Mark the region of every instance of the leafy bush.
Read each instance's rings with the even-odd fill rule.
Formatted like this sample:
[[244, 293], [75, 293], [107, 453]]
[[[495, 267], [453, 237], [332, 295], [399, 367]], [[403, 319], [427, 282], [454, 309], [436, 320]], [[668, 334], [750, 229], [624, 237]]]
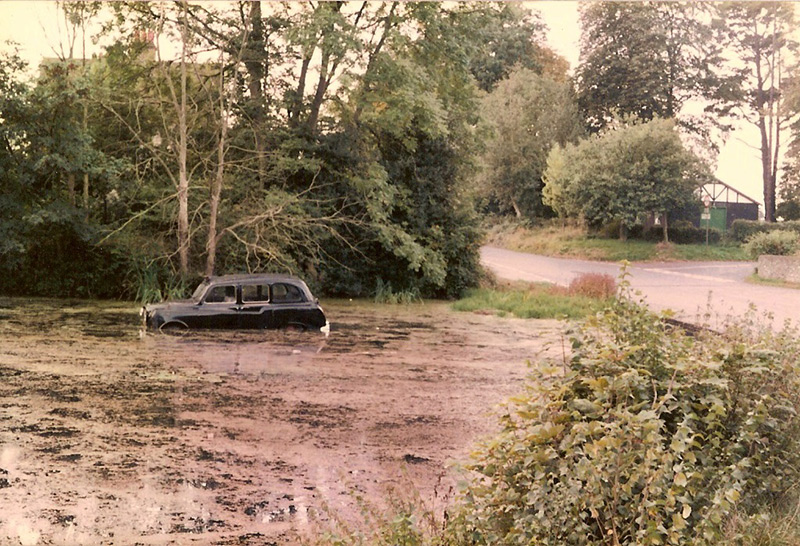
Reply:
[[800, 382], [797, 377], [800, 349], [795, 331], [774, 332], [745, 322], [730, 326], [722, 336], [700, 333], [696, 339], [671, 328], [631, 297], [626, 281], [622, 287], [625, 296], [573, 332], [573, 356], [560, 368], [534, 368], [526, 392], [510, 401], [501, 416], [502, 432], [479, 448], [468, 468], [475, 473], [451, 530], [458, 543], [566, 545], [719, 544], [730, 517], [769, 512], [800, 480]]
[[774, 231], [758, 233], [749, 238], [744, 248], [751, 257], [756, 258], [761, 255], [791, 255], [795, 253], [800, 245], [800, 235], [793, 231], [776, 230]]
[[398, 291], [393, 291], [391, 283], [385, 282], [378, 277], [374, 298], [376, 303], [399, 304], [409, 304], [422, 302], [422, 297], [418, 289], [414, 288]]
[[743, 243], [750, 239], [754, 235], [758, 233], [762, 233], [768, 230], [768, 225], [764, 223], [756, 221], [737, 219], [732, 222], [729, 236], [734, 240], [738, 242]]
[[755, 235], [759, 233], [765, 233], [778, 230], [783, 231], [792, 231], [800, 234], [800, 221], [789, 221], [777, 223], [769, 223], [738, 219], [733, 222], [729, 233], [731, 238], [738, 242], [743, 243], [747, 242]]
[[616, 292], [616, 282], [613, 276], [607, 274], [593, 273], [584, 273], [572, 280], [569, 286], [568, 290], [570, 294], [583, 296], [600, 299], [605, 299], [613, 297]]
[[[705, 227], [697, 227], [690, 222], [685, 220], [676, 220], [668, 229], [670, 242], [678, 244], [705, 244], [707, 233]], [[659, 226], [653, 226], [643, 232], [641, 237], [645, 240], [653, 242], [659, 242], [663, 240], [663, 228]], [[718, 244], [722, 238], [722, 233], [718, 230], [713, 228], [708, 230], [708, 242], [711, 244]]]
[[13, 222], [13, 229], [0, 229], [0, 234], [8, 234], [12, 236], [0, 249], [0, 294], [53, 297], [114, 298], [127, 295], [122, 286], [128, 264], [128, 256], [123, 252], [109, 245], [98, 245], [98, 227], [86, 221], [81, 211], [60, 203], [54, 203], [29, 213], [1, 219], [7, 221], [0, 223]]

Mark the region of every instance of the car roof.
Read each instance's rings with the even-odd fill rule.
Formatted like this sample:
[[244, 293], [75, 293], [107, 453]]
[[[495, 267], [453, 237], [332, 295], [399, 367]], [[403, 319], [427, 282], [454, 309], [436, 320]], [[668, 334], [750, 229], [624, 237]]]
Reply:
[[279, 282], [292, 282], [305, 284], [302, 280], [294, 276], [283, 274], [268, 274], [234, 274], [208, 277], [206, 281], [214, 284], [223, 283], [232, 283], [255, 282], [261, 281], [270, 283]]

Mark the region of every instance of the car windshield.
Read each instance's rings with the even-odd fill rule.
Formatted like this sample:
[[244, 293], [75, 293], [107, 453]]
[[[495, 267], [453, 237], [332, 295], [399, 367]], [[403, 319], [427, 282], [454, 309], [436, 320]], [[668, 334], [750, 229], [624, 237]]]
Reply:
[[191, 299], [196, 302], [199, 302], [201, 298], [205, 292], [209, 284], [208, 281], [204, 281], [199, 285], [193, 293]]

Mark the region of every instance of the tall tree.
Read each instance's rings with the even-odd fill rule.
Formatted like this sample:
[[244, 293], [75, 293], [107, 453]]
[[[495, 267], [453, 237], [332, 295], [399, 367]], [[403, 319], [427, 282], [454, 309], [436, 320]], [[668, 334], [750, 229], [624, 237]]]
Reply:
[[[719, 41], [715, 39], [712, 21], [713, 5], [693, 2], [592, 2], [581, 5], [581, 58], [576, 73], [578, 98], [590, 132], [600, 131], [619, 116], [634, 116], [639, 119], [676, 118], [684, 130], [701, 136], [707, 145], [716, 142], [711, 138], [714, 129], [726, 131], [731, 128], [725, 120], [735, 98], [731, 76], [724, 71]], [[692, 101], [702, 101], [706, 109], [701, 116], [693, 115], [683, 107]]]
[[800, 116], [796, 115], [800, 113], [800, 65], [796, 64], [790, 67], [790, 73], [785, 80], [785, 103], [787, 112], [795, 113], [790, 126], [791, 138], [787, 146], [783, 164], [781, 182], [778, 188], [778, 192], [780, 200], [776, 207], [776, 216], [785, 220], [800, 220]]
[[[96, 17], [100, 10], [100, 2], [58, 2], [65, 19], [68, 43], [66, 50], [62, 47], [60, 61], [70, 61], [69, 66], [77, 68], [78, 63], [73, 62], [75, 46], [75, 42], [80, 37], [80, 75], [85, 78], [87, 74], [87, 52], [86, 48], [87, 32], [86, 25], [92, 18]], [[83, 171], [83, 188], [82, 195], [83, 207], [88, 211], [89, 206], [90, 182], [89, 172]], [[88, 114], [89, 104], [88, 93], [84, 93], [81, 98], [82, 108], [81, 118], [83, 131], [88, 131]]]
[[[173, 254], [179, 259], [177, 268], [183, 278], [190, 274], [193, 266], [192, 237], [193, 229], [189, 211], [192, 206], [203, 207], [190, 190], [194, 180], [214, 179], [214, 166], [208, 157], [214, 155], [220, 119], [217, 109], [219, 92], [217, 85], [207, 85], [206, 80], [214, 81], [223, 66], [198, 60], [198, 42], [190, 21], [190, 10], [195, 9], [185, 1], [170, 5], [152, 5], [148, 3], [114, 4], [113, 9], [120, 14], [118, 24], [134, 26], [125, 40], [132, 43], [124, 54], [130, 55], [131, 66], [127, 67], [119, 64], [121, 49], [115, 48], [109, 56], [108, 66], [114, 69], [104, 75], [124, 81], [124, 86], [97, 98], [103, 108], [112, 113], [117, 124], [123, 125], [139, 149], [158, 166], [151, 174], [160, 184], [164, 179], [173, 185], [167, 202], [175, 202], [173, 230], [177, 244]], [[171, 39], [177, 48], [176, 58], [170, 58], [162, 44]], [[127, 77], [114, 74], [114, 70], [131, 70]]]
[[799, 112], [785, 107], [787, 72], [787, 65], [798, 48], [798, 43], [792, 36], [797, 27], [794, 18], [794, 7], [793, 3], [769, 2], [737, 2], [724, 5], [720, 25], [725, 28], [730, 45], [736, 56], [733, 62], [745, 64], [744, 78], [741, 85], [745, 118], [758, 128], [760, 139], [759, 149], [761, 163], [765, 218], [767, 222], [775, 222], [779, 164], [782, 151], [784, 133]]
[[464, 45], [470, 71], [482, 90], [489, 92], [501, 81], [509, 76], [515, 68], [524, 68], [539, 74], [545, 74], [555, 79], [566, 79], [567, 63], [562, 59], [563, 64], [559, 63], [557, 56], [545, 46], [545, 26], [537, 12], [513, 3], [499, 3], [484, 5], [465, 4], [452, 17], [459, 17], [461, 26], [467, 26], [471, 29], [469, 38]]
[[535, 218], [547, 215], [541, 199], [542, 175], [546, 167], [547, 157], [553, 145], [565, 145], [576, 141], [583, 133], [581, 121], [573, 92], [568, 84], [555, 82], [523, 68], [511, 74], [509, 78], [499, 83], [494, 91], [483, 100], [482, 114], [492, 129], [493, 136], [488, 139], [482, 158], [483, 167], [479, 180], [480, 192], [484, 197], [495, 201], [503, 212], [511, 209], [517, 217]]
[[3, 121], [0, 125], [0, 262], [10, 266], [7, 271], [13, 271], [18, 265], [25, 252], [25, 245], [18, 223], [30, 203], [35, 201], [37, 193], [30, 188], [30, 176], [32, 169], [31, 159], [28, 154], [30, 128], [31, 114], [29, 98], [30, 88], [21, 77], [26, 67], [16, 51], [0, 54], [0, 117]]

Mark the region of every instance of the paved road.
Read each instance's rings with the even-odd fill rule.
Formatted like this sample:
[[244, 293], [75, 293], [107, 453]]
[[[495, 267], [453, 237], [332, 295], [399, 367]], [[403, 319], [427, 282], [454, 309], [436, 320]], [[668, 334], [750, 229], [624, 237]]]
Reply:
[[[759, 314], [770, 313], [778, 325], [789, 319], [796, 323], [800, 315], [800, 290], [750, 284], [744, 280], [755, 271], [755, 262], [678, 262], [656, 263], [632, 263], [628, 270], [633, 288], [641, 292], [650, 306], [656, 310], [672, 309], [681, 320], [698, 323], [707, 322], [713, 326], [728, 315], [741, 316], [754, 304]], [[619, 264], [547, 257], [484, 246], [481, 250], [482, 263], [500, 278], [533, 282], [547, 282], [566, 285], [579, 274], [590, 272], [606, 273], [616, 277], [621, 273]], [[703, 316], [710, 311], [710, 319], [706, 320]]]

